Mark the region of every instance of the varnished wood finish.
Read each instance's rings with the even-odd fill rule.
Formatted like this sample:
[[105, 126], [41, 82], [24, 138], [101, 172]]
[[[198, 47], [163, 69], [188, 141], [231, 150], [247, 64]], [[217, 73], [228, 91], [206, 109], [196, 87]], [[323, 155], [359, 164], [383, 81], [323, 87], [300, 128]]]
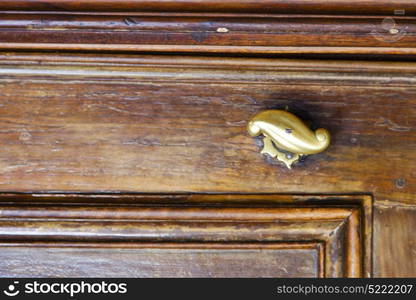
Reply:
[[[254, 16], [210, 16], [202, 15], [181, 16], [162, 14], [152, 16], [146, 15], [85, 15], [75, 14], [67, 15], [40, 13], [32, 14], [19, 14], [7, 12], [0, 14], [0, 49], [76, 50], [115, 51], [190, 52], [228, 53], [311, 54], [383, 54], [416, 55], [415, 40], [416, 27], [413, 17], [404, 16], [384, 17], [306, 16], [274, 15]], [[398, 30], [393, 35], [390, 29]]]
[[[244, 277], [302, 276], [351, 277], [369, 276], [371, 272], [371, 228], [367, 225], [371, 217], [371, 198], [364, 196], [334, 197], [255, 195], [192, 195], [153, 196], [153, 204], [149, 205], [145, 195], [24, 195], [2, 194], [0, 213], [0, 237], [3, 242], [1, 276], [18, 276], [25, 275], [47, 276], [54, 273], [45, 256], [45, 250], [56, 258], [65, 253], [70, 253], [70, 248], [78, 249], [75, 254], [59, 262], [62, 266], [74, 260], [86, 259], [88, 267], [94, 268], [94, 262], [99, 254], [109, 264], [117, 263], [118, 258], [112, 258], [116, 249], [133, 259], [134, 254], [143, 261], [137, 262], [124, 261], [125, 273], [116, 268], [113, 275], [110, 268], [106, 276], [136, 275], [142, 277], [154, 276], [171, 277], [175, 268], [187, 276], [237, 276], [237, 271], [244, 266], [244, 255], [250, 255], [251, 264], [258, 264], [254, 261], [259, 258], [258, 267], [250, 273], [240, 273]], [[38, 260], [35, 274], [19, 271], [26, 262], [28, 256]], [[217, 264], [227, 263], [232, 269], [211, 269], [213, 273], [204, 273], [204, 265], [213, 264], [212, 259], [218, 260]], [[268, 262], [274, 255], [285, 264], [289, 271], [283, 272], [276, 270], [276, 264]], [[152, 260], [154, 267], [138, 272], [137, 267], [144, 263], [143, 259]], [[173, 264], [173, 269], [159, 269], [160, 273], [154, 268], [161, 263]], [[105, 197], [128, 203], [123, 205], [108, 201]], [[70, 272], [55, 272], [55, 276], [75, 274]], [[160, 254], [161, 249], [173, 249], [165, 255]], [[86, 272], [80, 266], [72, 272]], [[184, 249], [182, 260], [177, 249]], [[234, 252], [234, 262], [230, 260], [230, 251]], [[82, 204], [77, 201], [72, 203], [73, 199], [83, 200]], [[309, 262], [305, 261], [304, 255], [308, 255]], [[90, 244], [102, 242], [113, 244]], [[195, 251], [205, 253], [198, 256]], [[100, 204], [96, 199], [105, 201]], [[184, 200], [188, 205], [181, 204]]]

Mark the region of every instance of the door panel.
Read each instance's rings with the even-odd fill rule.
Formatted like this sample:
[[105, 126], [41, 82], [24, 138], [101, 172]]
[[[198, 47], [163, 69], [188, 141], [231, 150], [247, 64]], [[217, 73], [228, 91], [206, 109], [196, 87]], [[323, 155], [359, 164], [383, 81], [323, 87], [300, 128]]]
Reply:
[[371, 275], [371, 198], [367, 196], [339, 196], [335, 197], [263, 195], [114, 195], [4, 194], [0, 208], [0, 275], [16, 277], [39, 276], [74, 276], [82, 274], [89, 277], [100, 276], [170, 277], [174, 276], [195, 277], [353, 277]]
[[376, 206], [374, 209], [374, 216], [375, 220], [374, 227], [374, 277], [416, 277], [416, 236], [415, 232], [416, 224], [416, 206], [404, 206], [397, 204], [384, 203]]
[[64, 245], [57, 243], [34, 243], [32, 244], [3, 244], [0, 248], [0, 275], [6, 277], [17, 277], [21, 276], [40, 277], [136, 277], [144, 278], [167, 277], [283, 277], [322, 277], [323, 271], [320, 265], [323, 261], [323, 254], [320, 243], [285, 244], [171, 244], [134, 244], [130, 243], [119, 245], [115, 243], [109, 244], [82, 244], [76, 243]]

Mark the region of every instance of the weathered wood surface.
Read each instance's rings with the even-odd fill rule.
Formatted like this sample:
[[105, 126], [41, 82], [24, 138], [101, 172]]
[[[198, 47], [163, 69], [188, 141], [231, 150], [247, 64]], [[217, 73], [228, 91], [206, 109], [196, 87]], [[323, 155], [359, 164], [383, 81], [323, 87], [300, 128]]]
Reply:
[[243, 12], [250, 13], [305, 13], [320, 14], [324, 13], [339, 14], [367, 14], [371, 15], [376, 14], [389, 15], [394, 14], [394, 10], [404, 10], [410, 15], [414, 15], [416, 11], [413, 0], [316, 0], [312, 1], [308, 0], [254, 0], [250, 1], [234, 0], [223, 1], [221, 0], [183, 0], [179, 1], [171, 0], [164, 1], [150, 0], [119, 0], [115, 1], [101, 0], [29, 0], [4, 0], [0, 2], [0, 9], [9, 10], [35, 10], [72, 11], [148, 11], [152, 12], [157, 11], [192, 12], [230, 12], [239, 13]]
[[[146, 277], [153, 276], [172, 277], [176, 269], [180, 276], [192, 277], [196, 276], [265, 277], [285, 276], [294, 277], [355, 277], [371, 275], [371, 198], [367, 196], [340, 196], [224, 195], [107, 195], [0, 194], [0, 235], [1, 241], [0, 276], [70, 276], [84, 274], [90, 269], [89, 277], [106, 268], [106, 276], [133, 276]], [[22, 266], [32, 265], [27, 272]], [[86, 264], [80, 265], [82, 259]]]
[[[0, 155], [0, 191], [116, 191], [166, 193], [178, 192], [243, 193], [373, 193], [377, 201], [415, 202], [416, 90], [416, 63], [319, 62], [257, 59], [104, 56], [2, 54], [0, 86], [0, 142], [3, 146]], [[259, 111], [271, 108], [285, 108], [317, 126], [326, 127], [332, 133], [332, 144], [324, 153], [310, 156], [291, 171], [260, 154], [260, 142], [247, 135], [246, 124], [250, 117]]]
[[375, 220], [374, 225], [374, 277], [416, 277], [416, 236], [415, 232], [416, 220], [416, 206], [412, 205], [385, 204], [381, 204], [374, 209], [374, 216]]
[[142, 278], [173, 277], [225, 277], [229, 278], [242, 277], [319, 277], [319, 249], [314, 245], [286, 245], [282, 244], [270, 245], [243, 244], [239, 245], [195, 245], [191, 247], [184, 245], [156, 245], [127, 244], [123, 245], [83, 244], [52, 244], [39, 243], [29, 244], [0, 245], [0, 277], [138, 277]]
[[[374, 276], [414, 276], [415, 268], [408, 260], [414, 260], [414, 246], [412, 216], [415, 200], [415, 129], [416, 65], [412, 63], [318, 61], [267, 59], [206, 58], [85, 54], [81, 55], [20, 53], [2, 53], [0, 73], [0, 142], [3, 146], [0, 155], [0, 187], [1, 191], [129, 192], [168, 193], [176, 192], [199, 193], [368, 193], [374, 195], [376, 211], [374, 221]], [[324, 153], [310, 157], [290, 171], [259, 153], [261, 141], [252, 139], [246, 132], [246, 121], [257, 112], [264, 109], [286, 108], [317, 126], [328, 128], [332, 134], [332, 146]], [[58, 203], [68, 201], [84, 202], [76, 195], [59, 198], [37, 194], [35, 199]], [[104, 196], [93, 198], [120, 203], [131, 202], [130, 197]], [[165, 205], [174, 200], [193, 201], [192, 197], [179, 195], [165, 200]], [[161, 196], [150, 195], [142, 197], [143, 203], [153, 203]], [[216, 201], [233, 202], [232, 197], [219, 196]], [[2, 202], [17, 201], [2, 195]], [[21, 195], [22, 200], [33, 202], [29, 196]], [[239, 196], [250, 201], [262, 202], [246, 196]], [[84, 208], [84, 215], [95, 215]], [[202, 201], [209, 202], [213, 199], [206, 196]], [[289, 202], [298, 199], [285, 196]], [[13, 225], [6, 232], [19, 228]], [[42, 223], [32, 223], [38, 229]], [[371, 229], [371, 221], [365, 226]], [[20, 230], [22, 236], [28, 233]]]
[[[185, 0], [181, 1], [127, 0], [110, 1], [58, 0], [0, 1], [0, 51], [83, 51], [78, 54], [0, 53], [0, 192], [24, 192], [29, 194], [1, 193], [0, 224], [0, 273], [4, 276], [60, 276], [101, 275], [110, 270], [114, 276], [159, 276], [160, 265], [172, 267], [163, 270], [164, 275], [205, 276], [342, 276], [416, 277], [415, 223], [416, 193], [416, 62], [323, 61], [316, 58], [361, 58], [415, 60], [415, 0], [263, 0], [251, 1]], [[310, 156], [290, 171], [259, 153], [262, 140], [249, 138], [245, 126], [250, 117], [262, 109], [287, 109], [316, 126], [328, 128], [332, 135], [332, 146], [322, 154]], [[260, 55], [315, 58], [309, 60], [119, 55], [120, 53], [176, 53]], [[281, 193], [277, 195], [241, 195], [245, 193]], [[358, 196], [318, 196], [328, 194], [353, 194]], [[119, 192], [149, 194], [119, 196]], [[34, 264], [27, 274], [27, 257]], [[145, 259], [153, 261], [147, 268], [142, 263]], [[206, 195], [213, 193], [230, 193], [235, 195]], [[315, 193], [315, 196], [302, 196], [298, 193]], [[91, 192], [88, 196], [70, 192]]]
[[375, 54], [416, 55], [416, 25], [412, 17], [407, 15], [385, 16], [358, 16], [354, 17], [342, 16], [266, 15], [217, 15], [210, 16], [205, 14], [181, 15], [161, 13], [153, 15], [115, 14], [82, 14], [20, 13], [0, 12], [0, 49], [77, 50], [116, 51], [192, 52], [279, 54], [362, 54], [371, 55]]

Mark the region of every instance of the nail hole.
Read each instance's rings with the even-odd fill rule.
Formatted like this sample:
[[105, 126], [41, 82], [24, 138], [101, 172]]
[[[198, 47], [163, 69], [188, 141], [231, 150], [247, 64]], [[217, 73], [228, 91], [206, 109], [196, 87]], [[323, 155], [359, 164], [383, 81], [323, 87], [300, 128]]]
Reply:
[[406, 183], [406, 180], [403, 178], [399, 178], [395, 180], [395, 184], [397, 188], [401, 188], [405, 187]]

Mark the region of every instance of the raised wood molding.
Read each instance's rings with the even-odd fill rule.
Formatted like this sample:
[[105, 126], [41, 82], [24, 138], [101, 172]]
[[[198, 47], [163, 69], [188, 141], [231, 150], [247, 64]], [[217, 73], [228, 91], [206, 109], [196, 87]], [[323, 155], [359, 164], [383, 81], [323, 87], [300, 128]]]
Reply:
[[[120, 249], [133, 248], [158, 249], [162, 248], [187, 249], [276, 249], [313, 249], [317, 250], [316, 274], [321, 277], [358, 277], [371, 275], [371, 197], [365, 196], [231, 195], [124, 195], [2, 194], [0, 198], [0, 237], [2, 241], [1, 247], [11, 247], [30, 248], [34, 247], [59, 248], [77, 247], [98, 248], [116, 247]], [[24, 262], [24, 258], [12, 257], [18, 260], [17, 265]], [[7, 256], [3, 261], [11, 259]]]
[[[176, 52], [266, 54], [330, 54], [359, 55], [397, 55], [416, 56], [416, 27], [414, 17], [398, 15], [393, 17], [379, 16], [363, 16], [287, 15], [211, 15], [201, 14], [181, 15], [165, 13], [143, 14], [82, 14], [78, 13], [64, 14], [48, 13], [0, 12], [0, 49], [94, 51], [163, 52]], [[395, 34], [390, 33], [390, 29], [397, 30]]]

